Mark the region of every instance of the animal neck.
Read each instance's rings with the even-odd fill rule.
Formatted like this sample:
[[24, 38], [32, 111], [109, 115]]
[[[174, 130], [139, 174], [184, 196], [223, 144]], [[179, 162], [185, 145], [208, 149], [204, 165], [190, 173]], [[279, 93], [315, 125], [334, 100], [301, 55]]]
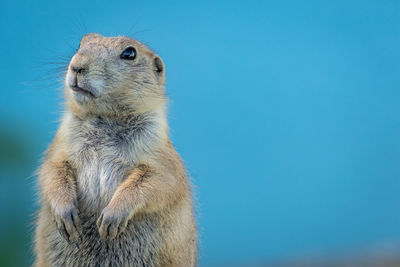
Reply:
[[70, 110], [66, 113], [70, 114], [67, 124], [71, 126], [78, 126], [72, 128], [80, 131], [82, 126], [86, 123], [100, 131], [104, 129], [110, 130], [111, 129], [116, 132], [120, 132], [139, 140], [153, 144], [159, 144], [168, 142], [168, 128], [165, 111], [165, 105], [149, 110], [142, 112], [136, 112], [125, 110], [118, 113], [107, 113], [103, 114], [99, 113], [90, 114], [86, 113], [83, 117], [82, 114], [77, 114]]

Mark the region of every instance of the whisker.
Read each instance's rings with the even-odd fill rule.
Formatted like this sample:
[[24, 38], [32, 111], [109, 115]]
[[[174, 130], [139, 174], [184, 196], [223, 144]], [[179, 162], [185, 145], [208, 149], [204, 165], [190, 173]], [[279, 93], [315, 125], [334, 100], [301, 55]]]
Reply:
[[126, 35], [126, 36], [130, 36], [131, 32], [141, 20], [143, 16], [144, 15], [140, 15], [138, 19], [136, 21], [129, 29]]

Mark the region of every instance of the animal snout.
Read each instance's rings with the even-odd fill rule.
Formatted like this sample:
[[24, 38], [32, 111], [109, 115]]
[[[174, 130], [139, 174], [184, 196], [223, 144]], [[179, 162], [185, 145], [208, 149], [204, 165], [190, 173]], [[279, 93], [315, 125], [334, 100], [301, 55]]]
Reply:
[[78, 54], [75, 55], [71, 61], [70, 66], [70, 70], [75, 74], [86, 74], [88, 71], [89, 70], [90, 58], [86, 55], [78, 53]]
[[84, 74], [86, 73], [88, 68], [86, 67], [88, 66], [76, 65], [75, 66], [71, 66], [71, 71], [72, 71], [77, 74]]

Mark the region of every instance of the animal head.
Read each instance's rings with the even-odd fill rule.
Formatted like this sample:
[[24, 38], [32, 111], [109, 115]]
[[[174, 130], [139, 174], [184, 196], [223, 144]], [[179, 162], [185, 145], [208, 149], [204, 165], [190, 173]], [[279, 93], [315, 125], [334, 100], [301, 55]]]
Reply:
[[166, 99], [164, 87], [165, 79], [165, 71], [162, 59], [143, 44], [133, 39], [122, 36], [116, 37], [104, 37], [100, 34], [92, 33], [83, 37], [76, 53], [72, 58], [68, 67], [65, 83], [65, 88], [68, 106], [75, 112], [83, 114], [115, 114], [133, 111], [142, 112], [156, 108], [165, 103]]

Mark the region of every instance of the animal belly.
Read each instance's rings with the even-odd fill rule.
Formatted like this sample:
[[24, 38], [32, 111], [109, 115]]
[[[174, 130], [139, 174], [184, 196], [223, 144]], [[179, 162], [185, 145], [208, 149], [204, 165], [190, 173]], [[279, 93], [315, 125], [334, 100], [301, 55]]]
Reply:
[[160, 241], [162, 238], [160, 231], [159, 219], [150, 217], [135, 219], [129, 222], [125, 231], [112, 240], [101, 241], [95, 222], [97, 218], [91, 214], [85, 214], [80, 218], [84, 222], [82, 226], [82, 240], [78, 246], [73, 243], [69, 243], [62, 238], [56, 231], [55, 227], [53, 224], [55, 234], [51, 236], [50, 245], [52, 243], [51, 254], [48, 259], [51, 266], [147, 266], [160, 266], [159, 262], [160, 256]]
[[118, 168], [113, 166], [112, 162], [93, 162], [82, 167], [78, 170], [77, 181], [78, 204], [83, 211], [90, 212], [100, 213], [103, 208], [108, 204], [117, 188], [119, 183], [123, 180], [124, 174], [124, 168], [120, 167]]
[[77, 244], [69, 243], [60, 236], [54, 222], [49, 226], [53, 234], [49, 235], [52, 254], [49, 259], [50, 266], [147, 266], [159, 266], [160, 242], [163, 238], [160, 229], [160, 217], [156, 214], [135, 217], [129, 222], [125, 231], [121, 233], [113, 240], [101, 240], [99, 234], [96, 222], [103, 208], [108, 204], [120, 182], [122, 182], [125, 173], [127, 169], [122, 168], [114, 169], [110, 168], [106, 162], [94, 163], [78, 170], [77, 183], [79, 216], [81, 224], [82, 241]]

